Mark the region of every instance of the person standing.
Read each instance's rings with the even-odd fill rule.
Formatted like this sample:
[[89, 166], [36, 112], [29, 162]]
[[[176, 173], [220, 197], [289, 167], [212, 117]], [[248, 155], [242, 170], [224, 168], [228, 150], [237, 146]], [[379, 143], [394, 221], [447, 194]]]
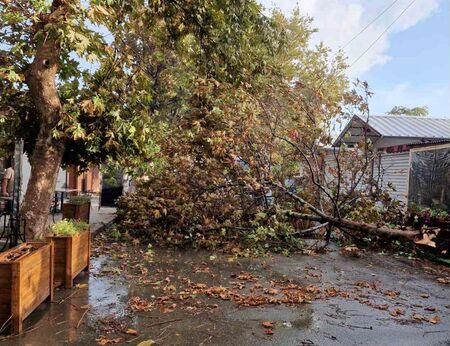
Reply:
[[5, 169], [1, 184], [1, 196], [4, 197], [9, 197], [8, 200], [6, 209], [9, 210], [11, 209], [12, 201], [14, 186], [14, 175], [15, 173], [13, 168], [12, 167], [12, 163], [10, 158], [8, 158], [6, 162], [6, 166], [7, 168]]

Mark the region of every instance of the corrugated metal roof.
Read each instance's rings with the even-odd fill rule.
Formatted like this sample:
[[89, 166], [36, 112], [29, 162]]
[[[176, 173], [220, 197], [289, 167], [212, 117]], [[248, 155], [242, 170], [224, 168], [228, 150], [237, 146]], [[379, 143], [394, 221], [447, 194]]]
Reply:
[[[450, 118], [435, 118], [427, 117], [405, 116], [390, 116], [385, 115], [381, 116], [369, 116], [368, 125], [377, 131], [381, 136], [388, 137], [398, 137], [423, 138], [450, 139]], [[367, 118], [358, 116], [362, 120], [366, 122]]]

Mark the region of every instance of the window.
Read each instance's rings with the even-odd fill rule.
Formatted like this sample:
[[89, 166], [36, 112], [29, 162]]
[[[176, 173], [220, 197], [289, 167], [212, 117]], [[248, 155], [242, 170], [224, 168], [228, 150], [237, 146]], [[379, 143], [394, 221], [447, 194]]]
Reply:
[[418, 151], [411, 151], [411, 165], [409, 183], [409, 204], [416, 204], [425, 207], [433, 207], [450, 211], [450, 146], [446, 147], [442, 147], [426, 149]]

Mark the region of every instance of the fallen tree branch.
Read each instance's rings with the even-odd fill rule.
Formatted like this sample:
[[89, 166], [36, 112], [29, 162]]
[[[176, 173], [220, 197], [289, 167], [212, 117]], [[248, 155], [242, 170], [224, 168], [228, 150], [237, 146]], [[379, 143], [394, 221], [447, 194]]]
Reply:
[[296, 194], [286, 188], [281, 184], [279, 183], [269, 182], [270, 185], [277, 188], [282, 191], [288, 195], [303, 206], [307, 207], [309, 209], [314, 213], [319, 216], [325, 219], [329, 216], [325, 214], [325, 213], [314, 206]]
[[291, 233], [291, 235], [299, 235], [301, 236], [308, 235], [314, 232], [315, 231], [325, 227], [329, 225], [329, 222], [325, 222], [325, 223], [320, 224], [312, 227]]
[[367, 232], [372, 234], [384, 236], [388, 238], [405, 239], [410, 241], [414, 241], [414, 239], [421, 233], [418, 231], [404, 230], [396, 229], [392, 229], [385, 226], [380, 226], [378, 225], [365, 223], [342, 218], [342, 219], [335, 218], [327, 215], [323, 213], [323, 216], [308, 214], [299, 213], [292, 211], [285, 211], [286, 215], [306, 220], [321, 222], [328, 222], [330, 225], [351, 230], [362, 232]]

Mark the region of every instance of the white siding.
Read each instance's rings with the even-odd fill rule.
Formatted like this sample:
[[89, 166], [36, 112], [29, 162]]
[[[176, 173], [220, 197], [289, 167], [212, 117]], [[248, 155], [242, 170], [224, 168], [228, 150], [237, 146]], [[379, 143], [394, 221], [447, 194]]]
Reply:
[[[408, 182], [409, 168], [409, 152], [404, 152], [400, 153], [382, 153], [380, 159], [380, 186], [387, 189], [390, 182], [394, 187], [396, 191], [391, 191], [390, 193], [391, 197], [401, 201], [407, 203]], [[374, 176], [378, 177], [378, 172], [374, 172]]]

